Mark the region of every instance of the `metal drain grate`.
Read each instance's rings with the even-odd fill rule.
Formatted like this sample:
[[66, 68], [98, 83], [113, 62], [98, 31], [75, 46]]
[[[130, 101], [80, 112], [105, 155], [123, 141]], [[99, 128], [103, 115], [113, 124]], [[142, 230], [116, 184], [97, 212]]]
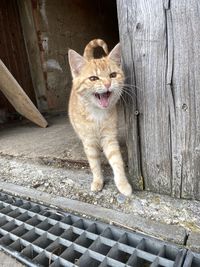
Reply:
[[188, 251], [187, 254], [183, 267], [199, 267], [200, 265], [200, 255], [192, 252], [190, 251]]
[[[143, 267], [179, 267], [183, 266], [183, 262], [186, 255], [186, 250], [158, 240], [139, 234], [120, 229], [116, 227], [93, 221], [69, 214], [64, 215], [48, 210], [47, 207], [4, 194], [0, 192], [0, 247], [13, 255], [28, 266], [49, 266], [53, 267], [72, 266], [79, 266], [83, 267], [88, 266], [93, 267], [97, 266], [104, 267], [122, 267], [126, 266]], [[192, 266], [198, 265], [184, 265], [184, 267]]]

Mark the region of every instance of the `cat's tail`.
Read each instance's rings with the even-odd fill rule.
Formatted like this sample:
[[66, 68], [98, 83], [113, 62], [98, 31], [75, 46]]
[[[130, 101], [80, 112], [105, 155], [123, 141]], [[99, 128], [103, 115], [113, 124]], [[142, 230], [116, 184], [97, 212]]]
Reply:
[[94, 48], [99, 47], [99, 46], [102, 47], [106, 55], [108, 54], [108, 48], [106, 43], [101, 39], [95, 39], [91, 41], [86, 45], [86, 46], [84, 50], [84, 52], [83, 57], [88, 60], [90, 60], [94, 58], [93, 51], [94, 53]]

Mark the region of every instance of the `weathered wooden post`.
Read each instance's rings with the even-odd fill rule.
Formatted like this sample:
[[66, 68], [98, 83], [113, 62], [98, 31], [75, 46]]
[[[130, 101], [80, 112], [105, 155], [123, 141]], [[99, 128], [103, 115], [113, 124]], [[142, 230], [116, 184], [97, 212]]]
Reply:
[[126, 109], [127, 141], [128, 146], [130, 175], [133, 179], [133, 186], [137, 189], [142, 189], [143, 185], [146, 190], [167, 194], [177, 197], [192, 198], [200, 199], [200, 9], [199, 0], [162, 0], [117, 0], [120, 39], [122, 44], [123, 64], [127, 77], [127, 83], [131, 84], [131, 92], [133, 96], [133, 101], [129, 100]]

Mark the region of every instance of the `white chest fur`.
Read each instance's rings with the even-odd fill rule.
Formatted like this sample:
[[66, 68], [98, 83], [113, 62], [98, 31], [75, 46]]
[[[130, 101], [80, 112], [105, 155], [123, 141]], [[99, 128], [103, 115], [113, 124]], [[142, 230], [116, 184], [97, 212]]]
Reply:
[[110, 110], [106, 109], [101, 109], [97, 107], [88, 107], [88, 111], [90, 115], [89, 115], [91, 120], [93, 120], [97, 122], [101, 122], [101, 121], [106, 119], [107, 116], [109, 116]]

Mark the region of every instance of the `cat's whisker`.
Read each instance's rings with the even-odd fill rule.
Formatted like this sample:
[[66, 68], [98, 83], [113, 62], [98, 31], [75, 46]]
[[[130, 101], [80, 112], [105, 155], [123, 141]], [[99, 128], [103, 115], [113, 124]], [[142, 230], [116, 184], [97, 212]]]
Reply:
[[122, 88], [130, 91], [130, 92], [134, 92], [138, 91], [133, 88], [125, 85], [123, 86], [122, 87]]
[[124, 96], [123, 95], [123, 91], [119, 91], [117, 93], [116, 91], [117, 98], [121, 101], [122, 100], [126, 105], [127, 103], [127, 102]]
[[133, 102], [135, 98], [132, 96], [125, 93], [124, 92], [123, 97], [124, 97], [132, 100]]
[[132, 90], [138, 89], [136, 87], [128, 84], [123, 84], [123, 86], [131, 89]]
[[134, 99], [135, 98], [137, 98], [137, 94], [134, 92], [127, 91], [126, 89], [123, 89], [123, 93], [124, 93]]
[[140, 88], [135, 87], [137, 86], [132, 86], [128, 84], [123, 84], [123, 87], [129, 89], [130, 91], [134, 91], [137, 92], [137, 91], [141, 92]]
[[131, 88], [135, 88], [139, 90], [141, 90], [143, 89], [135, 85], [127, 83], [124, 83], [123, 85]]
[[131, 101], [132, 103], [132, 99], [125, 97], [127, 96], [122, 96], [121, 99], [122, 97], [125, 104], [131, 103], [129, 102]]
[[122, 100], [125, 104], [126, 105], [127, 105], [127, 101], [125, 100], [124, 96], [121, 95], [120, 100]]
[[122, 92], [128, 95], [132, 98], [136, 97], [137, 99], [137, 95], [136, 91], [132, 90], [129, 88], [123, 86], [122, 88]]

